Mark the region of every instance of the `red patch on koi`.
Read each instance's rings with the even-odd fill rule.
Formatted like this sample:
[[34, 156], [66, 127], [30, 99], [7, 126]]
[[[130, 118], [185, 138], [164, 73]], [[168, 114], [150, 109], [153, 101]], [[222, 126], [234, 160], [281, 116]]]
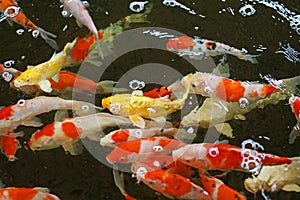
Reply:
[[269, 95], [274, 92], [278, 90], [279, 89], [277, 89], [271, 85], [266, 85], [268, 86], [264, 86], [262, 89], [262, 96], [264, 97]]
[[126, 142], [128, 140], [129, 134], [127, 130], [120, 130], [118, 131], [112, 135], [112, 140], [117, 143], [122, 142]]
[[173, 38], [169, 39], [169, 40], [166, 45], [167, 49], [175, 49], [179, 50], [183, 49], [187, 49], [196, 45], [196, 43], [191, 37], [185, 36], [181, 36], [177, 38]]
[[[88, 55], [90, 46], [95, 42], [95, 36], [93, 35], [83, 38], [78, 38], [73, 48], [70, 53], [71, 55], [75, 61], [80, 61], [84, 60], [87, 56]], [[103, 32], [98, 32], [98, 38], [99, 40], [103, 38]]]
[[14, 138], [16, 137], [5, 136], [3, 139], [1, 146], [6, 156], [10, 158], [10, 157], [14, 157], [14, 156], [16, 152], [19, 147], [19, 143], [18, 139]]
[[160, 88], [153, 88], [152, 90], [145, 92], [143, 92], [143, 96], [151, 97], [152, 98], [156, 98], [163, 97], [169, 95], [169, 97], [171, 96], [172, 92], [172, 90], [168, 90], [166, 87], [162, 87]]
[[80, 132], [78, 128], [71, 122], [65, 122], [60, 126], [62, 126], [62, 130], [66, 136], [70, 137], [71, 138], [75, 139], [79, 138], [80, 134]]
[[0, 120], [9, 120], [11, 116], [12, 116], [14, 111], [13, 111], [12, 107], [15, 105], [11, 105], [11, 106], [6, 107], [0, 110]]
[[292, 105], [293, 109], [294, 112], [297, 117], [299, 116], [300, 112], [300, 99], [296, 97], [295, 100]]
[[227, 101], [231, 101], [236, 102], [242, 97], [244, 96], [245, 88], [240, 84], [243, 82], [239, 81], [234, 81], [229, 79], [223, 78], [218, 84], [215, 89], [218, 97]]
[[251, 97], [257, 97], [258, 96], [258, 92], [257, 91], [253, 91], [255, 92], [249, 93], [250, 98]]
[[54, 133], [54, 128], [55, 130], [54, 124], [49, 124], [45, 126], [42, 130], [38, 130], [34, 136], [34, 140], [35, 139], [37, 140], [43, 136], [47, 136], [51, 137]]

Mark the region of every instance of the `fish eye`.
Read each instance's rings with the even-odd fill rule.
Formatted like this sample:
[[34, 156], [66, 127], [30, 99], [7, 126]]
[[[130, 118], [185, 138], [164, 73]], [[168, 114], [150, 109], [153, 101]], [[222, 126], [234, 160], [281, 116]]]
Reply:
[[125, 161], [125, 157], [121, 157], [120, 156], [119, 161]]
[[20, 106], [24, 106], [26, 101], [23, 99], [21, 99], [16, 103]]

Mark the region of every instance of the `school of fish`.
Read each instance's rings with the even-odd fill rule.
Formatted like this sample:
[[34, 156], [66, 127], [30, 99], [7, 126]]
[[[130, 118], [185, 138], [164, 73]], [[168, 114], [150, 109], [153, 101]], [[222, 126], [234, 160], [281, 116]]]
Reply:
[[[89, 59], [89, 54], [95, 49], [98, 56], [97, 63], [101, 63], [110, 54], [114, 53], [114, 39], [133, 24], [145, 23], [153, 5], [149, 3], [143, 13], [129, 15], [103, 29], [98, 30], [84, 3], [79, 0], [61, 0], [64, 18], [73, 16], [80, 27], [85, 26], [91, 33], [83, 37], [78, 37], [67, 43], [60, 52], [55, 52], [49, 60], [33, 66], [28, 66], [24, 72], [13, 66], [0, 65], [0, 76], [11, 88], [28, 95], [36, 95], [32, 98], [23, 98], [14, 103], [3, 106], [0, 110], [0, 149], [10, 162], [17, 161], [18, 149], [25, 148], [37, 152], [63, 147], [65, 152], [75, 156], [85, 151], [82, 140], [88, 140], [97, 143], [98, 147], [110, 150], [105, 158], [111, 167], [115, 184], [125, 199], [135, 199], [126, 188], [123, 171], [118, 170], [120, 165], [128, 165], [135, 179], [169, 199], [225, 200], [246, 200], [246, 195], [235, 190], [219, 179], [231, 171], [240, 171], [250, 174], [253, 178], [247, 178], [244, 183], [245, 189], [254, 194], [260, 191], [274, 192], [280, 190], [299, 192], [300, 174], [299, 159], [264, 151], [264, 146], [251, 139], [246, 139], [239, 146], [230, 144], [226, 141], [202, 142], [194, 142], [197, 135], [190, 127], [208, 128], [213, 126], [222, 134], [230, 138], [234, 138], [231, 127], [227, 121], [234, 119], [244, 119], [246, 113], [269, 104], [276, 104], [280, 101], [287, 101], [297, 121], [289, 136], [289, 143], [293, 144], [300, 134], [300, 96], [297, 96], [297, 85], [300, 85], [300, 76], [277, 80], [269, 76], [262, 77], [269, 83], [254, 81], [245, 81], [233, 79], [214, 71], [210, 73], [197, 71], [184, 75], [181, 79], [172, 80], [172, 84], [149, 88], [145, 87], [137, 89], [116, 87], [118, 80], [92, 80], [68, 70]], [[188, 56], [192, 59], [199, 60], [209, 56], [223, 56], [226, 64], [226, 55], [231, 55], [254, 64], [258, 64], [259, 55], [248, 54], [247, 50], [234, 47], [224, 43], [198, 37], [185, 36], [171, 36], [164, 45], [167, 51], [174, 52], [181, 56]], [[32, 37], [40, 36], [54, 49], [58, 51], [59, 47], [55, 40], [56, 35], [45, 30], [31, 21], [15, 0], [1, 0], [0, 10], [10, 24], [14, 22], [32, 31]], [[9, 187], [0, 189], [0, 199], [15, 200], [55, 200], [61, 198], [51, 193], [47, 187]], [[184, 115], [181, 121], [172, 121], [172, 116], [182, 111], [191, 94], [206, 98], [202, 104]], [[102, 95], [95, 104], [71, 99], [74, 90], [85, 95]], [[24, 145], [18, 139], [25, 135], [27, 131], [20, 130], [24, 125], [36, 129]], [[45, 115], [53, 112], [54, 119], [52, 123], [44, 124], [39, 115]], [[211, 170], [224, 171], [215, 176]], [[281, 178], [280, 171], [286, 171]]]

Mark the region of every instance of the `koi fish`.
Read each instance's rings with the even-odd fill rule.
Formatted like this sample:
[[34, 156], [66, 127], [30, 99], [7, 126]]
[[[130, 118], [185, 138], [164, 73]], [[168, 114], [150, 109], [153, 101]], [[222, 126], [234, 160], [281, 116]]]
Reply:
[[289, 98], [289, 103], [293, 113], [294, 113], [295, 117], [297, 121], [297, 123], [293, 128], [289, 136], [289, 143], [292, 144], [293, 144], [296, 138], [296, 137], [300, 135], [300, 97], [294, 96]]
[[177, 174], [170, 173], [164, 170], [149, 171], [144, 167], [139, 167], [136, 172], [135, 171], [137, 180], [142, 182], [152, 189], [158, 192], [171, 199], [188, 199], [207, 200], [211, 200], [211, 198], [207, 192], [201, 187], [195, 184], [188, 179], [181, 176]]
[[214, 170], [236, 170], [247, 171], [255, 173], [258, 173], [262, 165], [276, 165], [280, 164], [291, 163], [291, 159], [285, 157], [281, 157], [274, 155], [265, 153], [261, 153], [253, 149], [243, 148], [227, 144], [220, 144], [200, 143], [198, 144], [189, 144], [185, 146], [175, 150], [172, 152], [173, 160], [175, 161], [179, 160], [183, 163], [199, 169]]
[[143, 96], [146, 96], [152, 98], [160, 98], [164, 99], [167, 98], [167, 99], [171, 97], [172, 93], [172, 90], [168, 90], [166, 87], [162, 87], [160, 88], [155, 88], [149, 91], [145, 92], [143, 92]]
[[240, 200], [246, 200], [246, 197], [245, 197], [238, 192], [224, 184], [221, 180], [218, 179], [213, 177], [209, 177], [205, 176], [203, 172], [199, 172], [200, 178], [202, 183], [205, 190], [212, 198], [212, 200], [221, 200], [225, 199]]
[[70, 14], [74, 16], [79, 27], [82, 27], [82, 25], [86, 26], [93, 34], [96, 40], [99, 56], [103, 59], [104, 57], [103, 53], [100, 47], [98, 37], [98, 32], [96, 27], [89, 13], [86, 8], [80, 0], [60, 0], [61, 3], [63, 3], [64, 9], [65, 11], [69, 11]]
[[[184, 129], [170, 128], [166, 128], [152, 127], [154, 128], [144, 129], [137, 128], [135, 129], [121, 129], [113, 131], [108, 134], [104, 137], [100, 139], [100, 145], [114, 147], [122, 143], [130, 141], [137, 140], [143, 138], [147, 138], [157, 136], [164, 136], [170, 138], [182, 139], [189, 140], [189, 141], [194, 139], [195, 135], [187, 133]], [[178, 136], [182, 134], [184, 136]]]
[[57, 121], [51, 124], [47, 125], [42, 129], [37, 131], [33, 134], [28, 142], [29, 147], [34, 151], [37, 150], [47, 150], [57, 148], [60, 146], [62, 146], [66, 152], [70, 152], [71, 155], [79, 155], [82, 151], [82, 146], [78, 145], [79, 139], [87, 138], [98, 141], [100, 140], [98, 139], [104, 136], [103, 129], [120, 125], [127, 126], [132, 124], [127, 118], [120, 116], [114, 116], [107, 113], [96, 113], [98, 114], [89, 115], [80, 117], [68, 118], [61, 121]]
[[36, 199], [43, 200], [60, 200], [60, 198], [55, 195], [48, 193], [51, 191], [47, 188], [38, 187], [32, 188], [22, 188], [10, 187], [8, 188], [4, 188], [0, 189], [0, 199], [11, 200], [32, 200]]
[[40, 114], [49, 112], [53, 110], [73, 110], [78, 115], [87, 115], [93, 113], [95, 108], [97, 107], [89, 103], [80, 101], [70, 100], [65, 100], [61, 98], [57, 97], [52, 97], [40, 96], [35, 98], [27, 100], [21, 99], [15, 104], [11, 105], [0, 110], [0, 135], [6, 135], [6, 133], [13, 132], [14, 129], [20, 125], [34, 126], [37, 127], [41, 126], [42, 124], [39, 119], [34, 117]]
[[56, 54], [54, 54], [50, 60], [35, 66], [30, 67], [14, 80], [14, 86], [18, 88], [28, 85], [38, 85], [41, 89], [43, 91], [49, 93], [52, 91], [51, 84], [49, 80], [51, 77], [55, 80], [59, 79], [58, 78], [57, 75], [61, 70], [62, 68], [68, 61], [66, 56], [74, 44], [70, 43], [67, 43], [67, 44], [64, 49], [64, 50]]
[[137, 161], [141, 161], [147, 159], [148, 156], [159, 155], [167, 154], [171, 152], [175, 149], [181, 147], [185, 145], [186, 144], [175, 140], [164, 137], [152, 137], [150, 138], [145, 138], [137, 140], [126, 142], [121, 144], [115, 148], [106, 156], [106, 160], [111, 164], [120, 163], [132, 163]]
[[25, 134], [23, 132], [19, 132], [17, 133], [9, 133], [9, 134], [4, 136], [0, 136], [0, 140], [1, 148], [2, 153], [5, 154], [9, 161], [15, 161], [17, 158], [15, 156], [16, 153], [19, 148], [20, 150], [21, 146], [19, 140], [18, 141], [17, 137], [21, 137]]
[[[58, 49], [57, 43], [50, 37], [55, 38], [56, 38], [56, 35], [46, 31], [40, 27], [36, 26], [31, 20], [26, 17], [22, 10], [18, 5], [16, 1], [12, 0], [2, 0], [0, 3], [0, 10], [2, 13], [6, 13], [10, 16], [7, 17], [8, 23], [9, 21], [12, 26], [12, 24], [10, 21], [11, 20], [19, 24], [25, 28], [35, 31], [32, 34], [35, 38], [40, 32], [42, 38], [54, 49]], [[34, 33], [37, 34], [37, 35], [34, 35]]]
[[152, 98], [136, 94], [118, 94], [102, 99], [102, 107], [105, 109], [109, 109], [112, 113], [121, 115], [125, 116], [129, 116], [129, 117], [133, 124], [140, 128], [145, 128], [145, 122], [143, 118], [153, 119], [154, 121], [161, 122], [165, 122], [165, 116], [176, 111], [181, 109], [183, 107], [189, 91], [189, 83], [183, 79], [183, 83], [186, 90], [181, 97], [175, 100]]
[[277, 83], [267, 84], [262, 84], [262, 83], [234, 80], [208, 73], [197, 72], [192, 74], [189, 79], [191, 86], [190, 92], [193, 93], [208, 97], [216, 97], [224, 100], [230, 102], [238, 102], [243, 103], [247, 105], [251, 102], [264, 98], [274, 92], [279, 91], [281, 82]]
[[183, 54], [184, 55], [188, 54], [191, 58], [198, 59], [202, 59], [201, 55], [205, 54], [209, 56], [215, 56], [227, 54], [233, 55], [242, 60], [250, 61], [251, 63], [256, 64], [257, 62], [256, 57], [259, 55], [251, 55], [246, 53], [248, 52], [244, 49], [240, 50], [234, 47], [221, 43], [210, 40], [198, 38], [198, 37], [193, 38], [186, 36], [179, 36], [181, 37], [174, 38], [170, 38], [166, 44], [166, 48], [170, 51], [175, 51]]

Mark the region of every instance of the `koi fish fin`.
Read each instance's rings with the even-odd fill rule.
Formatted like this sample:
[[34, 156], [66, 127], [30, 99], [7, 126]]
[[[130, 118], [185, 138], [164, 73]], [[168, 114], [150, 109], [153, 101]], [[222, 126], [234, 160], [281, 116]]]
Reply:
[[257, 57], [261, 55], [253, 55], [247, 54], [242, 56], [244, 57], [240, 59], [242, 59], [248, 61], [249, 61], [253, 64], [257, 64], [258, 62], [256, 58]]
[[59, 82], [59, 73], [58, 73], [51, 78], [51, 79], [57, 83]]
[[8, 136], [10, 137], [14, 137], [14, 138], [18, 137], [22, 137], [26, 134], [22, 131], [17, 132], [16, 133], [14, 132], [9, 134]]
[[96, 41], [96, 45], [98, 52], [98, 54], [102, 60], [104, 59], [104, 55], [102, 50], [100, 46], [100, 43], [98, 39], [98, 35], [97, 34], [95, 35]]
[[69, 114], [67, 110], [60, 110], [56, 111], [54, 119], [56, 121], [64, 121], [62, 120], [69, 117]]
[[134, 125], [140, 128], [145, 128], [145, 120], [140, 116], [136, 114], [132, 114], [128, 116], [130, 117], [129, 118]]
[[12, 20], [6, 19], [6, 20], [11, 27], [14, 25], [14, 24]]
[[298, 124], [296, 124], [293, 128], [293, 129], [289, 135], [289, 144], [293, 144], [296, 138], [296, 137], [300, 136], [300, 128]]
[[290, 192], [300, 192], [300, 186], [296, 184], [289, 184], [285, 185], [282, 189], [282, 190]]
[[22, 121], [21, 125], [27, 126], [38, 127], [42, 126], [43, 124], [40, 119], [36, 117], [33, 117], [30, 119]]
[[75, 142], [66, 143], [62, 144], [62, 146], [66, 152], [68, 152], [72, 155], [78, 155], [82, 153], [83, 151], [83, 146], [80, 140], [76, 140]]
[[81, 28], [84, 26], [77, 20], [76, 19], [76, 24]]
[[215, 127], [217, 131], [226, 136], [232, 138], [234, 138], [233, 133], [233, 131], [229, 123], [220, 123], [213, 126]]
[[98, 82], [97, 85], [96, 90], [96, 94], [103, 94], [115, 92], [116, 93], [125, 92], [129, 90], [125, 88], [115, 88], [115, 86], [117, 82], [108, 80], [106, 80], [104, 81]]
[[214, 74], [218, 76], [223, 76], [221, 77], [229, 78], [230, 76], [230, 67], [228, 63], [224, 63], [222, 62], [220, 63], [213, 69], [212, 74]]
[[51, 84], [49, 80], [43, 80], [39, 82], [38, 85], [40, 86], [41, 90], [47, 93], [53, 92], [52, 91]]
[[34, 187], [33, 189], [37, 190], [44, 193], [49, 193], [50, 191], [50, 189], [49, 188], [41, 187]]
[[106, 135], [102, 132], [98, 132], [100, 133], [96, 133], [88, 135], [87, 136], [88, 139], [94, 141], [99, 142], [101, 139], [102, 138]]
[[160, 124], [164, 124], [166, 121], [166, 117], [162, 116], [157, 117], [152, 118], [150, 118], [156, 122], [158, 122]]
[[116, 169], [113, 168], [113, 175], [115, 184], [118, 188], [122, 194], [125, 198], [127, 200], [137, 200], [133, 197], [132, 197], [126, 193], [124, 183], [124, 176], [122, 172], [121, 171], [121, 175]]
[[55, 40], [54, 40], [49, 37], [56, 38], [56, 35], [55, 35], [51, 33], [46, 31], [40, 27], [38, 27], [38, 31], [40, 32], [41, 36], [45, 41], [48, 45], [50, 45], [53, 49], [57, 50], [58, 48], [58, 46]]

